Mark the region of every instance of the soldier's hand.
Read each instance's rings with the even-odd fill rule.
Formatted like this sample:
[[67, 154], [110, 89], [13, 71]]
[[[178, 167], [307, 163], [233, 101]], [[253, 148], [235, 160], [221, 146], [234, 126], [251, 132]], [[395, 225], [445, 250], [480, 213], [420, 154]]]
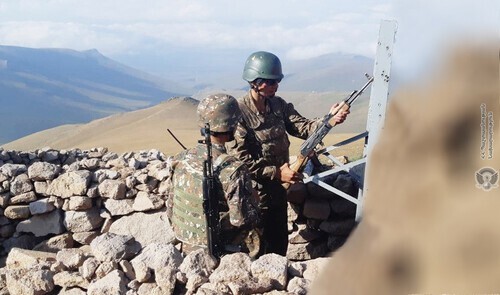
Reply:
[[281, 182], [288, 183], [293, 183], [301, 181], [303, 179], [303, 175], [300, 173], [296, 172], [291, 169], [290, 168], [288, 163], [284, 163], [280, 168], [280, 178]]
[[[333, 118], [333, 119], [336, 124], [340, 124], [342, 123], [346, 120], [347, 116], [350, 112], [349, 110], [340, 110]], [[334, 114], [334, 110], [339, 106], [339, 103], [335, 103], [331, 108], [330, 112]]]

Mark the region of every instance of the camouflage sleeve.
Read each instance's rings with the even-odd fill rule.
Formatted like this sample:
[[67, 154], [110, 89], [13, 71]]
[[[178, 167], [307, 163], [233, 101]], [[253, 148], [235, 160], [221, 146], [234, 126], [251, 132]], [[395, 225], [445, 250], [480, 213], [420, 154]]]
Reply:
[[237, 126], [235, 134], [235, 139], [232, 145], [229, 146], [231, 154], [244, 163], [248, 168], [252, 176], [256, 179], [275, 179], [277, 167], [269, 164], [261, 155], [255, 153], [257, 152], [251, 148], [252, 146], [259, 145], [254, 137], [251, 136], [250, 132], [248, 132], [245, 126], [240, 122]]
[[318, 127], [322, 120], [322, 118], [316, 119], [311, 120], [304, 117], [297, 112], [294, 107], [292, 103], [285, 103], [283, 113], [284, 111], [285, 125], [288, 133], [293, 136], [303, 139], [307, 139], [312, 132]]
[[225, 195], [229, 210], [229, 219], [231, 224], [236, 227], [251, 226], [257, 224], [259, 217], [258, 200], [257, 193], [252, 189], [251, 180], [248, 170], [245, 165], [241, 163], [232, 169], [235, 170], [230, 172], [229, 181], [226, 182]]

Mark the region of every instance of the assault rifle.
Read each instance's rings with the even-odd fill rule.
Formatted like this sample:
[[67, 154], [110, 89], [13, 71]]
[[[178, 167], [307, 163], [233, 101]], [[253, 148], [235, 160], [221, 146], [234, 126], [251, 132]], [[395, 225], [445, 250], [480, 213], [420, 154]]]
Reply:
[[[323, 120], [319, 126], [302, 144], [300, 149], [300, 153], [297, 158], [297, 161], [290, 165], [290, 169], [296, 172], [302, 172], [302, 171], [306, 164], [308, 159], [311, 157], [315, 148], [323, 139], [328, 133], [336, 124], [336, 122], [332, 120], [335, 115], [341, 111], [345, 111], [349, 110], [351, 105], [364, 91], [373, 81], [373, 77], [371, 77], [365, 73], [365, 75], [368, 81], [360, 90], [355, 90], [344, 100], [334, 109], [325, 116]], [[283, 188], [288, 189], [291, 183], [283, 183]]]
[[210, 136], [210, 127], [208, 123], [201, 130], [205, 140], [199, 140], [199, 143], [205, 144], [207, 148], [207, 157], [203, 164], [203, 208], [206, 219], [206, 227], [208, 251], [210, 255], [218, 259], [222, 253], [222, 247], [220, 239], [219, 204], [218, 196], [216, 190], [215, 181], [213, 173], [212, 158], [212, 148]]

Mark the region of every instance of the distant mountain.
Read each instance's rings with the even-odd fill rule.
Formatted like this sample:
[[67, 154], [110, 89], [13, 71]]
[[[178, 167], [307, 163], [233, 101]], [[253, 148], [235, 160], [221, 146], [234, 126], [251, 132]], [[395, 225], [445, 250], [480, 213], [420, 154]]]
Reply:
[[134, 110], [154, 105], [173, 96], [190, 94], [192, 90], [181, 87], [172, 82], [166, 81], [116, 62], [100, 54], [97, 50], [79, 51], [64, 49], [37, 49], [8, 46], [0, 46], [0, 144], [7, 142], [31, 133], [65, 124], [82, 123], [116, 113]]
[[[201, 138], [198, 125], [196, 112], [198, 100], [188, 97], [178, 97], [160, 103], [154, 106], [134, 111], [116, 114], [83, 124], [64, 125], [38, 132], [0, 146], [7, 150], [14, 150], [25, 151], [39, 149], [47, 146], [57, 149], [71, 149], [75, 148], [88, 149], [95, 147], [106, 147], [110, 150], [119, 153], [142, 150], [157, 149], [168, 155], [173, 155], [183, 150], [180, 146], [167, 132], [168, 127], [186, 147], [194, 147]], [[367, 117], [357, 116], [364, 111], [363, 105], [357, 105], [353, 110], [347, 121], [333, 129], [324, 141], [328, 145], [336, 143], [346, 138], [352, 133], [358, 133], [361, 127], [363, 131]], [[322, 114], [330, 107], [332, 99], [336, 99], [335, 94], [324, 95], [316, 94], [310, 94], [305, 97], [296, 91], [292, 93], [283, 93], [293, 101], [304, 100], [316, 107], [316, 112], [308, 114], [311, 118]], [[292, 154], [296, 154], [303, 140], [290, 137]], [[309, 113], [302, 108], [305, 104], [298, 103], [297, 108], [301, 113]], [[362, 142], [358, 142], [355, 146], [356, 153], [362, 149]], [[341, 151], [343, 155], [352, 153], [347, 151]], [[345, 149], [350, 150], [354, 146], [350, 146]]]
[[[285, 91], [345, 92], [354, 90], [365, 83], [364, 72], [372, 75], [373, 71], [374, 60], [365, 56], [343, 53], [330, 53], [318, 57], [302, 60], [289, 60], [284, 57], [280, 56], [285, 77], [280, 85], [280, 90]], [[207, 52], [202, 55], [204, 59], [199, 58], [196, 62], [190, 61], [183, 65], [178, 63], [174, 67], [178, 70], [167, 77], [173, 80], [179, 78], [178, 82], [191, 87], [199, 91], [210, 89], [248, 89], [248, 84], [241, 77], [245, 60], [251, 52], [244, 52], [238, 51], [232, 52], [222, 51], [223, 58], [216, 53]]]
[[374, 60], [364, 56], [340, 53], [332, 53], [310, 59], [290, 62], [288, 65], [283, 65], [285, 74], [285, 78], [280, 85], [281, 90], [292, 91], [311, 91], [320, 92], [335, 91], [339, 92], [346, 91], [350, 92], [360, 87], [367, 81], [364, 75], [366, 73], [372, 76], [373, 70]]

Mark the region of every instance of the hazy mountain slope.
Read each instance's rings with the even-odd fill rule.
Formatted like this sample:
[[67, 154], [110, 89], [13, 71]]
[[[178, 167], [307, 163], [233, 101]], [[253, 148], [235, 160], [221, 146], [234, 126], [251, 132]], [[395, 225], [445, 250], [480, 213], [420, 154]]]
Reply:
[[290, 62], [289, 65], [284, 65], [285, 77], [280, 86], [282, 90], [291, 91], [314, 91], [318, 92], [333, 91], [351, 91], [360, 87], [367, 81], [363, 73], [373, 74], [373, 60], [363, 56], [338, 53], [323, 55], [312, 59]]
[[[76, 125], [66, 125], [42, 131], [3, 145], [4, 149], [30, 150], [47, 146], [59, 149], [105, 147], [116, 151], [149, 149], [153, 148], [160, 149], [166, 145], [173, 145], [176, 150], [181, 150], [167, 132], [167, 128], [172, 129], [186, 144], [195, 145], [197, 138], [192, 138], [191, 134], [198, 129], [196, 119], [196, 109], [198, 101], [191, 98], [174, 98], [149, 108], [123, 113], [116, 114], [84, 124]], [[188, 130], [189, 138], [182, 135]]]
[[128, 111], [153, 105], [178, 94], [185, 94], [189, 91], [174, 84], [124, 66], [105, 57], [95, 50], [80, 52], [63, 49], [36, 49], [7, 46], [0, 46], [0, 116], [2, 120], [0, 127], [0, 143], [8, 141], [30, 133], [64, 124], [85, 122], [119, 112]]
[[[80, 125], [66, 125], [42, 131], [3, 145], [3, 149], [14, 150], [32, 150], [48, 146], [58, 149], [80, 148], [87, 149], [94, 147], [107, 147], [111, 150], [117, 152], [135, 151], [154, 148], [161, 150], [167, 154], [174, 154], [182, 150], [181, 148], [167, 132], [166, 128], [170, 128], [183, 144], [189, 147], [194, 146], [201, 137], [197, 123], [196, 109], [198, 100], [187, 98], [175, 98], [151, 107], [130, 112], [117, 114]], [[343, 124], [334, 128], [325, 143], [332, 144], [345, 138], [352, 133], [358, 133], [357, 129], [364, 130], [366, 117], [362, 114], [363, 110], [362, 105], [358, 105], [352, 112], [347, 121]], [[303, 112], [302, 106], [308, 104], [316, 105], [316, 112], [311, 113], [310, 117], [317, 117], [324, 114], [330, 107], [330, 96], [326, 95], [327, 100], [319, 95], [312, 94], [304, 100], [302, 95], [289, 93], [290, 101], [297, 101], [297, 109], [305, 115], [311, 111]], [[302, 140], [292, 138], [292, 153], [296, 153]], [[355, 148], [359, 150], [362, 144], [358, 143]], [[301, 105], [300, 100], [308, 102]]]
[[[282, 91], [314, 91], [318, 92], [341, 91], [349, 91], [353, 88], [362, 86], [366, 80], [364, 76], [365, 71], [372, 76], [374, 60], [365, 56], [341, 53], [331, 53], [317, 57], [304, 60], [287, 60], [285, 56], [280, 56], [285, 77], [279, 86]], [[185, 65], [176, 65], [180, 73], [175, 72], [176, 76], [183, 77], [182, 83], [200, 91], [212, 88], [235, 89], [245, 89], [248, 84], [241, 78], [245, 60], [251, 52], [242, 53], [236, 50], [235, 52], [224, 52], [225, 59], [219, 57], [214, 60], [209, 53], [202, 55], [204, 63], [201, 58], [197, 64], [189, 60]]]

